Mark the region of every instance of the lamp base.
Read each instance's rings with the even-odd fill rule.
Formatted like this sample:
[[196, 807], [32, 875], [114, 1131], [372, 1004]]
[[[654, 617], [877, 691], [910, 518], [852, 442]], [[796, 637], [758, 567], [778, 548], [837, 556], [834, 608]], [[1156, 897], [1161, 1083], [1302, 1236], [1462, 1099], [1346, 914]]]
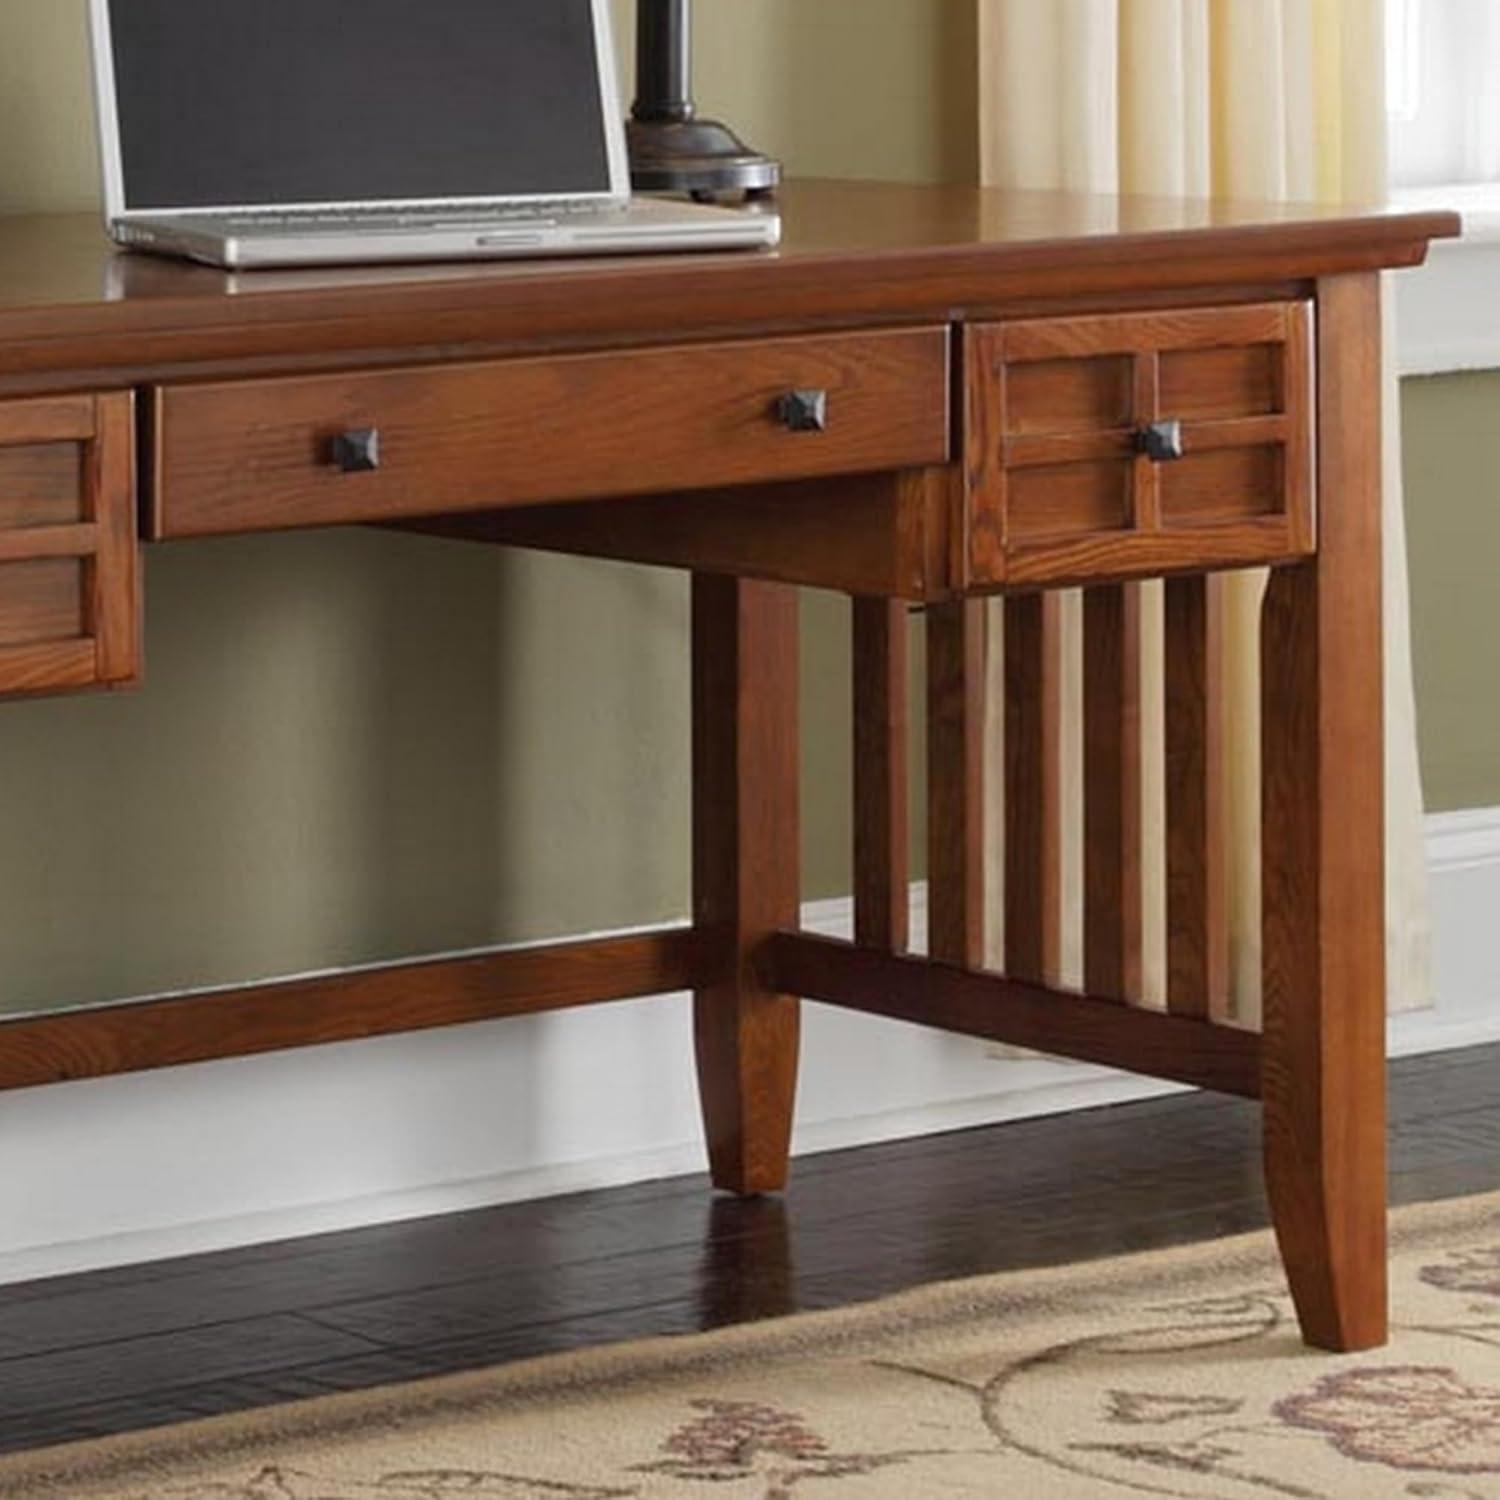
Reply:
[[627, 125], [632, 182], [636, 191], [654, 193], [683, 193], [703, 202], [733, 197], [759, 198], [772, 194], [781, 181], [781, 163], [748, 147], [728, 126], [714, 120], [660, 121], [631, 119]]

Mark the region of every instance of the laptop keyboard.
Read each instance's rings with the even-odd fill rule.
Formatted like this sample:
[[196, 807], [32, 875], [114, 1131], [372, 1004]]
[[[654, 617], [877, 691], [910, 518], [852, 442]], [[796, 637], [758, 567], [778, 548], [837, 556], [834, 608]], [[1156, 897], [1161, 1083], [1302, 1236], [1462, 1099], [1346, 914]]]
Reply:
[[291, 210], [225, 216], [221, 222], [233, 228], [336, 228], [403, 227], [450, 224], [490, 224], [510, 222], [545, 222], [572, 215], [601, 215], [619, 207], [605, 199], [564, 199], [543, 203], [510, 206], [462, 205], [435, 203], [407, 203], [398, 208], [352, 208], [333, 211]]

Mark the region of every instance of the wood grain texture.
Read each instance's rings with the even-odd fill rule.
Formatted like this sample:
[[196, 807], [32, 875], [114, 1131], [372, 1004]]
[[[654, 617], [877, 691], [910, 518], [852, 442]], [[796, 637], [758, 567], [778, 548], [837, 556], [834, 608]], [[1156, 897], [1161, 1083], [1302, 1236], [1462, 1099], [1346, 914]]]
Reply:
[[96, 408], [97, 434], [89, 450], [89, 509], [98, 533], [97, 547], [87, 569], [89, 626], [96, 643], [99, 681], [118, 686], [138, 680], [142, 669], [142, 606], [135, 480], [136, 473], [134, 400], [130, 392], [99, 396]]
[[724, 952], [707, 934], [683, 928], [616, 938], [491, 952], [331, 974], [63, 1014], [0, 1021], [0, 1089], [10, 1089], [566, 1008], [595, 1002], [680, 991], [710, 981], [723, 968]]
[[1385, 1032], [1381, 545], [1381, 415], [1379, 290], [1376, 277], [1332, 278], [1319, 286], [1320, 551], [1315, 561], [1274, 573], [1266, 600], [1263, 633], [1264, 1126], [1267, 1185], [1277, 1232], [1304, 1335], [1314, 1345], [1337, 1350], [1369, 1348], [1386, 1339], [1384, 1038]]
[[1003, 326], [993, 323], [965, 324], [962, 345], [964, 380], [963, 464], [967, 507], [965, 534], [964, 578], [977, 585], [1001, 583], [1007, 574], [1009, 496], [1009, 468], [1004, 459], [1011, 402]]
[[[1084, 536], [1124, 542], [1131, 540], [1135, 456], [1118, 450], [1106, 461], [1081, 462], [1068, 459], [1041, 467], [1024, 465], [1007, 474], [1005, 532], [1011, 554], [1029, 549], [1043, 555], [1058, 539]], [[1065, 445], [1055, 444], [1054, 453]]]
[[962, 505], [961, 489], [942, 467], [889, 473], [557, 506], [530, 506], [464, 515], [447, 515], [399, 523], [401, 529], [462, 539], [810, 585], [854, 594], [883, 595], [919, 601], [951, 594], [949, 530], [954, 509]]
[[[1312, 516], [1309, 312], [1303, 300], [1024, 320], [971, 330], [966, 337], [966, 467], [971, 499], [972, 579], [980, 585], [1055, 586], [1256, 564], [1308, 554], [1314, 546]], [[1177, 462], [1157, 462], [1137, 453], [1137, 435], [1145, 423], [1178, 421], [1185, 456]]]
[[934, 959], [976, 968], [983, 964], [985, 949], [984, 880], [983, 876], [984, 694], [986, 639], [985, 607], [981, 601], [963, 601], [931, 607], [926, 616], [928, 719], [928, 951]]
[[[1267, 415], [1280, 411], [1284, 386], [1281, 374], [1287, 346], [1274, 342], [1221, 347], [1165, 350], [1159, 356], [1160, 410], [1181, 420], [1197, 422]], [[1290, 309], [1293, 317], [1306, 305], [1298, 302]]]
[[1236, 521], [1209, 521], [1186, 528], [1154, 532], [1102, 532], [1078, 539], [1017, 545], [1008, 557], [1006, 581], [993, 585], [995, 592], [1018, 588], [1059, 587], [1210, 571], [1225, 571], [1295, 560], [1308, 554], [1310, 548], [1285, 516], [1275, 515]]
[[1138, 585], [1107, 585], [1085, 590], [1083, 602], [1084, 949], [1084, 987], [1098, 997], [1138, 1003], [1142, 997], [1142, 829], [1141, 818], [1140, 601]]
[[67, 557], [18, 561], [0, 567], [0, 648], [72, 640], [84, 635], [83, 594], [80, 579], [80, 564], [76, 557]]
[[1306, 204], [1257, 204], [846, 182], [791, 182], [778, 195], [786, 232], [775, 254], [616, 257], [577, 261], [364, 268], [241, 276], [113, 251], [95, 215], [11, 218], [0, 224], [0, 390], [68, 382], [99, 389], [192, 372], [336, 368], [424, 348], [436, 359], [487, 346], [498, 352], [724, 336], [738, 331], [860, 326], [883, 320], [947, 322], [957, 308], [974, 318], [1106, 297], [1167, 295], [1307, 278], [1333, 271], [1419, 263], [1429, 239], [1458, 233], [1456, 214], [1371, 212]]
[[87, 441], [93, 437], [96, 429], [95, 405], [92, 397], [84, 394], [0, 404], [0, 445], [30, 446], [45, 444]]
[[799, 903], [798, 600], [789, 586], [697, 573], [692, 588], [694, 922], [730, 956], [724, 975], [696, 992], [695, 1039], [699, 1083], [713, 1182], [722, 1189], [744, 1195], [779, 1190], [786, 1182], [798, 1062], [799, 1002], [769, 987], [755, 964], [755, 951], [768, 933], [798, 924]]
[[36, 642], [0, 648], [0, 695], [30, 695], [81, 689], [97, 684], [97, 658], [93, 642], [83, 639]]
[[[944, 327], [791, 338], [341, 375], [165, 387], [158, 392], [153, 535], [177, 537], [400, 518], [405, 516], [895, 469], [948, 460], [948, 333]], [[376, 428], [381, 436], [379, 469], [347, 475], [331, 460], [331, 444], [341, 431]], [[826, 431], [791, 432], [776, 414], [780, 398], [801, 387], [827, 391]]]
[[133, 405], [131, 392], [0, 404], [0, 697], [128, 683], [139, 675], [141, 641]]
[[1116, 354], [1153, 354], [1162, 350], [1217, 348], [1280, 342], [1285, 331], [1285, 307], [1280, 304], [1264, 304], [1230, 308], [1168, 310], [1160, 312], [1015, 322], [1006, 328], [1006, 360], [1022, 363]]
[[0, 533], [0, 564], [48, 559], [76, 559], [91, 556], [98, 549], [99, 535], [97, 525], [90, 521], [59, 525], [28, 525]]
[[[1132, 358], [1125, 354], [1090, 357], [1061, 357], [1029, 362], [1006, 360], [1002, 427], [1012, 442], [1103, 432], [1130, 427], [1136, 406], [1133, 399]], [[995, 329], [1005, 350], [1010, 346], [1003, 333], [1007, 324]]]
[[1316, 547], [1317, 490], [1315, 429], [1317, 400], [1315, 384], [1314, 308], [1307, 302], [1298, 302], [1289, 307], [1286, 343], [1280, 349], [1281, 408], [1290, 427], [1284, 444], [1285, 464], [1286, 510], [1291, 522], [1294, 543], [1307, 554]]
[[855, 938], [860, 944], [894, 952], [905, 951], [909, 940], [909, 778], [908, 755], [909, 701], [909, 629], [906, 604], [881, 598], [859, 597], [852, 600], [854, 866]]
[[[1137, 452], [1133, 462], [1131, 506], [1132, 524], [1137, 531], [1150, 535], [1158, 533], [1163, 526], [1163, 466], [1152, 461], [1146, 454]], [[1162, 351], [1154, 347], [1134, 354], [1134, 409], [1137, 425], [1161, 419], [1166, 414], [1162, 402]], [[1183, 430], [1182, 438], [1184, 449], [1193, 434]]]
[[0, 446], [0, 531], [20, 527], [73, 524], [81, 520], [83, 491], [80, 444], [72, 441]]
[[[1165, 525], [1186, 529], [1280, 515], [1285, 511], [1287, 463], [1283, 449], [1275, 441], [1260, 443], [1238, 441], [1246, 435], [1242, 430], [1232, 435], [1232, 441], [1212, 451], [1190, 450], [1182, 460], [1162, 469], [1153, 465], [1160, 483], [1161, 511]], [[1296, 546], [1298, 528], [1287, 523], [1288, 546]]]
[[1056, 979], [1060, 958], [1060, 705], [1057, 675], [1058, 600], [1055, 595], [1038, 594], [1006, 600], [1004, 616], [1005, 652], [1005, 970], [1012, 978], [1044, 985]]
[[1246, 1097], [1259, 1095], [1259, 1039], [1250, 1032], [1134, 1007], [936, 962], [887, 954], [814, 935], [785, 933], [768, 940], [766, 963], [776, 982], [807, 997], [853, 1010], [1085, 1061], [1099, 1063]]
[[1172, 1013], [1203, 1018], [1227, 1003], [1229, 987], [1229, 910], [1226, 830], [1225, 697], [1222, 654], [1224, 602], [1221, 582], [1204, 576], [1167, 581], [1164, 602], [1165, 789], [1166, 803], [1167, 1005]]

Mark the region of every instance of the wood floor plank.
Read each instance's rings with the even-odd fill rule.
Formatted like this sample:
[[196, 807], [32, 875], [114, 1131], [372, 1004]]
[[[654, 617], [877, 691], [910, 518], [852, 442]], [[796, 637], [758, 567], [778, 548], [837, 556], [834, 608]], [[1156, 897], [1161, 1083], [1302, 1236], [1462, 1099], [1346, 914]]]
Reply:
[[[1266, 1225], [1257, 1109], [1240, 1100], [1183, 1093], [1138, 1103], [804, 1158], [784, 1200], [711, 1199], [703, 1176], [503, 1207], [0, 1289], [0, 1453], [487, 1366], [562, 1349], [678, 1332], [864, 1300], [940, 1279], [1117, 1254], [1252, 1230]], [[1391, 1192], [1400, 1203], [1500, 1188], [1500, 1046], [1400, 1061], [1393, 1066]]]
[[372, 1341], [292, 1315], [276, 1315], [133, 1339], [103, 1342], [61, 1352], [26, 1356], [0, 1362], [0, 1413], [6, 1422], [77, 1402], [81, 1390], [100, 1400], [121, 1398], [191, 1381], [202, 1382], [369, 1352]]

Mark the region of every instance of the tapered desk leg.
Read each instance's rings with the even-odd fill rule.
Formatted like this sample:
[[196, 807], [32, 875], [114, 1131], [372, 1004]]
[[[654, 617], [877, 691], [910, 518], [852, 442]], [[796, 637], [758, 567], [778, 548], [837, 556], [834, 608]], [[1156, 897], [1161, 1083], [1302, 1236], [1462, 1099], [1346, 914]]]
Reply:
[[695, 922], [723, 934], [732, 956], [725, 979], [695, 996], [695, 1040], [700, 1092], [714, 1186], [745, 1195], [779, 1190], [786, 1182], [798, 1058], [799, 1001], [764, 989], [753, 967], [754, 948], [770, 931], [797, 926], [799, 901], [798, 600], [791, 586], [696, 574], [693, 581], [693, 861]]
[[1384, 1021], [1384, 945], [1379, 310], [1375, 276], [1333, 277], [1320, 285], [1320, 527], [1318, 558], [1273, 574], [1263, 624], [1264, 760], [1263, 822], [1265, 983], [1262, 1082], [1267, 1180], [1275, 1226], [1304, 1336], [1312, 1344], [1337, 1351], [1373, 1347], [1387, 1337]]

